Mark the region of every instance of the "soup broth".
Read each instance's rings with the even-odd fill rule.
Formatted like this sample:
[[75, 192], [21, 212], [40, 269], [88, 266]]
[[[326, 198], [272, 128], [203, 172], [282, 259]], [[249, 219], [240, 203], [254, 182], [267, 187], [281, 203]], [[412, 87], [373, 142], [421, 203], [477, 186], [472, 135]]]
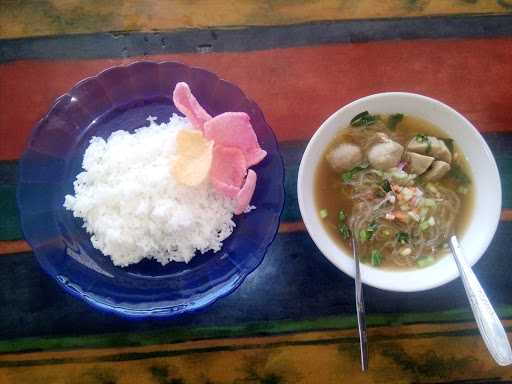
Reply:
[[[362, 262], [381, 268], [419, 268], [431, 265], [448, 252], [447, 239], [449, 234], [454, 233], [461, 237], [472, 215], [474, 195], [468, 163], [460, 149], [441, 129], [421, 119], [400, 114], [375, 116], [367, 114], [371, 117], [360, 125], [344, 127], [327, 148], [316, 171], [315, 192], [316, 207], [326, 230], [339, 246], [351, 254], [351, 237], [355, 237]], [[334, 169], [332, 154], [337, 148], [341, 148], [340, 144], [351, 144], [342, 148], [338, 154], [341, 158], [353, 150], [357, 165], [349, 169]], [[404, 149], [398, 155], [398, 163], [388, 169], [382, 169], [388, 159], [376, 157], [370, 161], [371, 156], [395, 147], [400, 152], [400, 145]], [[438, 151], [437, 146], [445, 146], [451, 152], [449, 156], [441, 151], [436, 156], [444, 156], [443, 160], [450, 159], [448, 173], [435, 181], [434, 169], [448, 166], [428, 151]], [[412, 172], [414, 163], [412, 157], [425, 161], [423, 167], [432, 162], [420, 176]], [[418, 151], [425, 151], [420, 157], [411, 152], [413, 147], [422, 147]]]

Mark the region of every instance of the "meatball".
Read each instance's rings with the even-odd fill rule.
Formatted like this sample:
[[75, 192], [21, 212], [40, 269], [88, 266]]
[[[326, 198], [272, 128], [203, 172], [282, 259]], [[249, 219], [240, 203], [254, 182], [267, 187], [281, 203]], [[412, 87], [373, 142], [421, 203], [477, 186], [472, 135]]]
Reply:
[[368, 160], [373, 167], [379, 170], [386, 170], [396, 166], [399, 162], [402, 156], [404, 150], [403, 146], [396, 142], [388, 138], [382, 142], [377, 143], [370, 148], [367, 154]]
[[437, 138], [433, 136], [420, 136], [412, 139], [407, 146], [408, 150], [416, 153], [430, 155], [439, 160], [449, 163], [451, 162], [451, 153], [444, 141]]
[[428, 171], [423, 175], [424, 180], [429, 181], [435, 181], [441, 179], [445, 174], [449, 172], [451, 168], [449, 164], [443, 161], [437, 160], [432, 163], [432, 165]]
[[434, 160], [433, 157], [423, 155], [412, 152], [405, 152], [404, 159], [407, 163], [407, 172], [419, 175], [423, 174], [430, 167]]
[[362, 162], [363, 156], [362, 152], [359, 146], [351, 143], [341, 143], [329, 152], [326, 156], [326, 158], [332, 169], [338, 172], [349, 170], [353, 168]]

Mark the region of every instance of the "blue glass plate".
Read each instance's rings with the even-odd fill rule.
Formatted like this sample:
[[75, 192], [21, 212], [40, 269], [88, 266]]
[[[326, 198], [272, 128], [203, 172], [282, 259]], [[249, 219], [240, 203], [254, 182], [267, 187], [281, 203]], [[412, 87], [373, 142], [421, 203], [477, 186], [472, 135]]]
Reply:
[[[42, 268], [67, 291], [98, 308], [129, 317], [169, 317], [202, 308], [233, 291], [262, 261], [267, 248], [273, 240], [277, 231], [284, 200], [284, 171], [275, 136], [257, 105], [246, 97], [239, 88], [208, 71], [173, 62], [138, 62], [130, 65], [111, 68], [94, 77], [83, 80], [66, 94], [58, 98], [49, 112], [34, 129], [20, 163], [19, 183], [17, 196], [23, 231]], [[189, 264], [172, 262], [165, 266], [146, 260], [127, 268], [120, 268], [113, 265], [109, 258], [93, 247], [81, 221], [62, 207], [65, 195], [73, 192], [73, 181], [80, 171], [84, 152], [92, 136], [108, 137], [111, 132], [121, 129], [131, 131], [147, 124], [146, 117], [150, 115], [157, 117], [159, 122], [168, 120], [172, 113], [178, 113], [171, 100], [171, 91], [180, 80], [187, 82], [195, 96], [212, 116], [227, 111], [243, 111], [249, 114], [260, 144], [268, 153], [266, 159], [255, 167], [259, 179], [252, 202], [258, 209], [236, 218], [236, 228], [232, 235], [224, 241], [223, 248], [217, 253], [198, 254]]]

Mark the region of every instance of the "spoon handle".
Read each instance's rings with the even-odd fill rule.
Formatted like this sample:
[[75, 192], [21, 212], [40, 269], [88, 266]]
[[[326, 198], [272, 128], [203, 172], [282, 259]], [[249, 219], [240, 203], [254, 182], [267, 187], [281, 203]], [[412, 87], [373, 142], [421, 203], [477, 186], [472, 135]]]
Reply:
[[362, 284], [360, 273], [360, 264], [357, 247], [357, 243], [353, 236], [352, 241], [353, 254], [355, 263], [355, 287], [356, 309], [358, 325], [358, 330], [360, 342], [360, 347], [361, 369], [363, 372], [368, 370], [368, 357], [367, 332], [365, 314], [365, 309]]
[[490, 353], [494, 359], [499, 365], [504, 366], [512, 364], [512, 350], [504, 328], [479, 282], [473, 271], [464, 258], [456, 236], [451, 236], [449, 240], [449, 245], [459, 270], [462, 281], [482, 337]]

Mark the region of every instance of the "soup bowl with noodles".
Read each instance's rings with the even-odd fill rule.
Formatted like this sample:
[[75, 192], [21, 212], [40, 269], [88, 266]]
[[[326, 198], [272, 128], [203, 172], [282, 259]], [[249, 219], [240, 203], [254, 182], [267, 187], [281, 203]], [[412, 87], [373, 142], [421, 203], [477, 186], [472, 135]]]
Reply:
[[352, 237], [356, 240], [361, 261], [361, 276], [364, 283], [382, 289], [394, 291], [419, 291], [434, 288], [449, 282], [458, 277], [458, 270], [447, 246], [448, 235], [456, 234], [462, 246], [465, 258], [472, 265], [484, 254], [494, 235], [499, 221], [501, 209], [501, 185], [497, 166], [489, 147], [470, 121], [446, 104], [422, 95], [400, 92], [391, 92], [372, 95], [357, 100], [343, 107], [330, 116], [319, 128], [310, 141], [301, 160], [297, 185], [300, 210], [307, 229], [318, 248], [336, 267], [353, 277], [355, 270], [351, 247]]

